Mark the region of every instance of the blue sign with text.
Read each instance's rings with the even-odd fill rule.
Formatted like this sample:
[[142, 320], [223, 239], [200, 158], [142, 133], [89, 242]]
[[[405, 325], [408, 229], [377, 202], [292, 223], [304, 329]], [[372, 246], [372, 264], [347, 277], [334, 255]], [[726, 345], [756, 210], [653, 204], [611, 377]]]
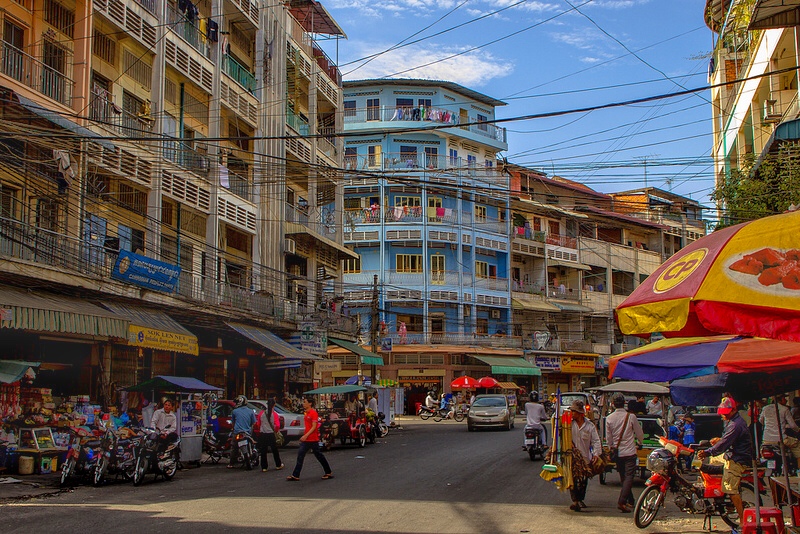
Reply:
[[133, 284], [149, 289], [171, 293], [175, 291], [180, 276], [181, 268], [177, 266], [123, 250], [121, 251], [112, 272], [112, 277]]

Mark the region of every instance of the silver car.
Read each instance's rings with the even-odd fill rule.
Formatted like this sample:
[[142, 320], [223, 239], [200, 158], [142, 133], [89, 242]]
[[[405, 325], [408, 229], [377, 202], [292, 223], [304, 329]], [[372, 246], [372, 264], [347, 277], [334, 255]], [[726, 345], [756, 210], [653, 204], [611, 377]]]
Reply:
[[510, 430], [514, 427], [515, 410], [509, 406], [508, 399], [505, 395], [499, 394], [483, 394], [477, 396], [475, 400], [470, 407], [468, 414], [467, 422], [468, 430], [472, 432], [475, 428], [482, 427], [490, 427], [495, 426]]
[[[304, 434], [304, 415], [293, 412], [281, 405], [276, 403], [274, 409], [284, 421], [284, 427], [280, 430], [284, 435], [284, 444], [297, 440]], [[263, 410], [267, 410], [267, 401], [261, 400], [249, 400], [248, 405], [258, 413]]]

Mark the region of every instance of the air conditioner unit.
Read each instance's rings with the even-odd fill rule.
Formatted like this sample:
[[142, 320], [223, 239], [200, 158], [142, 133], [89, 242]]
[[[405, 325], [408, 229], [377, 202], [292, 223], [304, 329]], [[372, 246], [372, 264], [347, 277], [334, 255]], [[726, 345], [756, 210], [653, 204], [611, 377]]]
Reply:
[[491, 318], [496, 319], [500, 319], [501, 315], [501, 311], [499, 310], [491, 310]]
[[294, 254], [296, 253], [296, 244], [294, 240], [289, 238], [285, 238], [284, 243], [284, 251], [285, 253]]

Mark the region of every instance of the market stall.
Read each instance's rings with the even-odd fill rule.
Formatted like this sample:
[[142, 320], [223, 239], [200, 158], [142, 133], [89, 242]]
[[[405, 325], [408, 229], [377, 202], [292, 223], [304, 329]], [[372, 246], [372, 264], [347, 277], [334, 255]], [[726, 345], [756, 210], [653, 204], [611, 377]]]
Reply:
[[179, 434], [181, 438], [181, 461], [186, 462], [200, 462], [202, 453], [202, 442], [205, 425], [205, 419], [206, 407], [203, 396], [204, 393], [222, 391], [221, 389], [191, 377], [166, 376], [160, 375], [140, 384], [127, 388], [125, 391], [149, 393], [153, 402], [162, 395], [174, 396], [176, 400], [179, 423]]

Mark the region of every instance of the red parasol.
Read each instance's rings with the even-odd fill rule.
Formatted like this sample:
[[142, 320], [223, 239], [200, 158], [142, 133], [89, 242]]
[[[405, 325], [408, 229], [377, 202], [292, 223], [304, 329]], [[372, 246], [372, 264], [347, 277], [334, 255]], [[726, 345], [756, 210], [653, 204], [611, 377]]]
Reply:
[[485, 376], [478, 380], [478, 387], [485, 388], [494, 388], [499, 386], [499, 382], [494, 378], [489, 376]]
[[643, 335], [661, 331], [666, 337], [681, 337], [723, 334], [800, 341], [800, 231], [800, 210], [744, 223], [717, 231], [692, 243], [664, 263], [617, 308], [616, 315], [620, 330], [625, 334]]
[[451, 382], [451, 389], [455, 390], [462, 389], [474, 389], [478, 387], [478, 380], [469, 376], [461, 376]]

